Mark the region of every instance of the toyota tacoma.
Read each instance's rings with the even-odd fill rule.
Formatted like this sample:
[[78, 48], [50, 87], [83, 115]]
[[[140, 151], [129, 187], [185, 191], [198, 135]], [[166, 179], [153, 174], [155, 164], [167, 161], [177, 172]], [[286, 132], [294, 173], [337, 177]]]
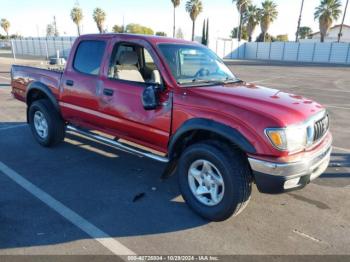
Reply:
[[162, 176], [177, 175], [180, 191], [187, 204], [202, 217], [214, 221], [221, 221], [240, 213], [249, 201], [254, 182], [260, 192], [274, 194], [300, 189], [319, 176], [326, 170], [330, 160], [332, 137], [329, 131], [329, 119], [326, 109], [318, 103], [303, 97], [239, 80], [216, 54], [209, 49], [197, 43], [162, 37], [121, 34], [82, 35], [74, 43], [64, 71], [59, 71], [14, 65], [11, 71], [13, 96], [27, 104], [27, 119], [34, 137], [42, 146], [51, 147], [63, 141], [67, 131], [74, 132], [137, 155], [166, 163]]

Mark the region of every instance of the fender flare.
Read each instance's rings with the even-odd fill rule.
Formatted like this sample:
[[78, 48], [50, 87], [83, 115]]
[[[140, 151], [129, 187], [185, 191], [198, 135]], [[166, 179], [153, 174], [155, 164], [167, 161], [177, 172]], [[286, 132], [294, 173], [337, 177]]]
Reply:
[[198, 130], [202, 130], [211, 132], [216, 134], [226, 139], [239, 147], [244, 152], [253, 154], [256, 153], [256, 150], [252, 144], [237, 130], [231, 127], [215, 121], [213, 120], [202, 118], [195, 118], [186, 121], [172, 136], [168, 146], [169, 158], [172, 159], [175, 157], [176, 147], [181, 138], [187, 133]]
[[27, 106], [29, 102], [28, 100], [29, 96], [34, 90], [38, 90], [46, 95], [53, 105], [55, 109], [59, 112], [59, 106], [58, 102], [56, 98], [52, 92], [49, 87], [44, 84], [40, 82], [35, 81], [35, 82], [30, 83], [27, 88], [26, 97], [26, 102]]

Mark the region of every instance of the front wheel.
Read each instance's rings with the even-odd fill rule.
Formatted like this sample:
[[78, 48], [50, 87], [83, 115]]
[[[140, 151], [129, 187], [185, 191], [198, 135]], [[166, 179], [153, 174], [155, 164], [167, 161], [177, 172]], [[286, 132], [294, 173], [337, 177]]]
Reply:
[[178, 179], [180, 188], [182, 195], [186, 202], [196, 213], [205, 218], [214, 221], [222, 221], [240, 213], [245, 207], [250, 199], [251, 191], [251, 172], [247, 161], [241, 152], [229, 147], [222, 143], [209, 142], [194, 144], [186, 149], [180, 158]]
[[65, 127], [64, 122], [59, 114], [55, 109], [49, 100], [43, 99], [35, 101], [31, 105], [28, 114], [29, 118], [29, 122], [33, 135], [39, 144], [43, 146], [48, 147], [53, 146], [59, 143], [64, 139], [65, 133]]

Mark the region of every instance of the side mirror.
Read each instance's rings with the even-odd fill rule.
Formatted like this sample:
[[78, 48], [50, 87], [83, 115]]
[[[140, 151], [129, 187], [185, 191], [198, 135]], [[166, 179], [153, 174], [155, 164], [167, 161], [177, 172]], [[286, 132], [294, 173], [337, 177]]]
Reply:
[[150, 85], [146, 87], [143, 92], [142, 99], [143, 106], [145, 110], [153, 110], [157, 108], [159, 104], [158, 97], [158, 90], [156, 86], [154, 85]]

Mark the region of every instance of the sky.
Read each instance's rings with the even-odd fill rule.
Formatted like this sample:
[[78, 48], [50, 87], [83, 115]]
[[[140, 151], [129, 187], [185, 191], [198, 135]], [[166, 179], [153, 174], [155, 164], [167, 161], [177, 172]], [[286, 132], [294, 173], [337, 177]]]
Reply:
[[[82, 22], [82, 31], [84, 34], [97, 32], [97, 28], [92, 18], [93, 9], [99, 7], [106, 11], [107, 17], [105, 25], [108, 31], [112, 30], [113, 25], [117, 24], [122, 25], [124, 20], [125, 24], [132, 23], [138, 23], [150, 27], [155, 31], [162, 31], [172, 36], [173, 18], [173, 8], [170, 0], [79, 0], [79, 4], [83, 11], [84, 18]], [[75, 26], [70, 18], [70, 11], [78, 1], [75, 0], [1, 0], [0, 9], [0, 18], [6, 18], [11, 22], [10, 34], [19, 34], [23, 36], [46, 36], [46, 25], [53, 22], [53, 16], [56, 16], [57, 26], [61, 36], [74, 36], [78, 34]], [[208, 17], [210, 21], [210, 34], [211, 38], [222, 37], [229, 37], [232, 28], [237, 26], [239, 21], [238, 13], [231, 0], [202, 0], [204, 9], [202, 14], [197, 18], [196, 35], [201, 35], [203, 20]], [[271, 26], [269, 33], [273, 35], [288, 34], [291, 41], [294, 38], [301, 4], [301, 0], [274, 0], [278, 6], [279, 15], [277, 20]], [[315, 33], [318, 29], [318, 22], [313, 19], [314, 8], [319, 4], [320, 0], [305, 0], [304, 10], [301, 25], [311, 27]], [[177, 10], [177, 27], [180, 27], [184, 33], [186, 39], [190, 39], [192, 24], [189, 16], [185, 10], [185, 6], [186, 0], [182, 0], [181, 4]], [[350, 12], [349, 10], [345, 23], [350, 25]], [[254, 4], [260, 7], [262, 0], [253, 0]], [[256, 35], [261, 31], [258, 26], [254, 35]], [[346, 0], [342, 0], [344, 9]], [[334, 23], [336, 24], [340, 23], [341, 19]], [[2, 29], [0, 34], [5, 34]]]

